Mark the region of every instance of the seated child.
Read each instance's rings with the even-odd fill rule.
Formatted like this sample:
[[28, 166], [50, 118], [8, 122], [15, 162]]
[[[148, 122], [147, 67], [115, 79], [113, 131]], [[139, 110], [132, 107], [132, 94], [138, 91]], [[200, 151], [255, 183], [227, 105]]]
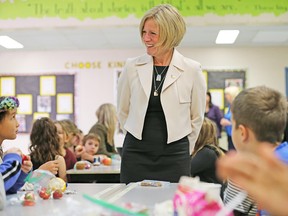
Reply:
[[[83, 146], [85, 151], [84, 152], [81, 156], [82, 161], [83, 160], [87, 160], [93, 163], [99, 158], [100, 160], [108, 156], [100, 154], [97, 154], [97, 153], [99, 149], [100, 141], [101, 143], [100, 137], [96, 134], [90, 133], [86, 135], [85, 135], [83, 139]], [[102, 161], [98, 161], [99, 163]]]
[[66, 181], [67, 181], [66, 174], [66, 166], [64, 158], [61, 156], [59, 140], [59, 137], [57, 133], [57, 129], [54, 123], [50, 118], [44, 117], [45, 118], [38, 119], [34, 122], [30, 136], [31, 145], [29, 146], [31, 159], [33, 163], [33, 170], [38, 169], [47, 170]]
[[29, 155], [26, 160], [22, 162], [22, 154], [21, 150], [17, 148], [13, 148], [9, 149], [2, 155], [2, 144], [4, 140], [9, 139], [15, 139], [16, 137], [19, 124], [16, 118], [16, 111], [19, 106], [19, 102], [17, 98], [13, 97], [0, 97], [0, 148], [1, 146], [0, 155], [0, 172], [2, 176], [4, 183], [5, 190], [7, 194], [14, 193], [24, 185], [24, 180], [28, 174], [31, 170], [33, 165], [32, 164]]
[[[257, 155], [260, 147], [267, 145], [271, 146], [270, 150], [275, 152], [273, 153], [278, 156], [279, 160], [288, 163], [288, 143], [286, 142], [281, 143], [286, 123], [287, 108], [286, 99], [281, 93], [273, 89], [263, 86], [259, 86], [257, 87], [249, 88], [242, 91], [234, 100], [231, 107], [232, 117], [232, 136], [237, 152], [245, 152], [250, 154]], [[256, 215], [257, 212], [262, 211], [261, 207], [257, 206], [257, 205], [250, 194], [234, 209], [234, 214], [249, 215]], [[233, 200], [233, 199], [238, 193], [243, 191], [231, 175], [224, 193], [224, 203], [227, 204]], [[271, 175], [273, 175], [273, 170], [271, 170]]]
[[199, 176], [200, 180], [205, 182], [222, 184], [223, 182], [217, 177], [216, 172], [216, 162], [218, 158], [225, 154], [218, 145], [217, 135], [217, 131], [215, 123], [205, 117], [197, 140], [195, 144], [195, 148], [192, 154], [191, 163], [191, 177]]
[[75, 154], [77, 160], [81, 160], [81, 156], [83, 152], [83, 148], [82, 151], [79, 151], [79, 148], [76, 149], [77, 146], [82, 145], [83, 133], [76, 125], [75, 123], [68, 119], [64, 119], [66, 120], [61, 120], [61, 123], [63, 127], [67, 133], [68, 138], [67, 139], [66, 147], [72, 152]]
[[75, 154], [68, 148], [68, 141], [69, 137], [68, 136], [68, 132], [63, 121], [55, 121], [54, 123], [57, 129], [57, 132], [59, 136], [60, 152], [61, 154], [64, 158], [66, 165], [66, 170], [73, 169], [75, 163], [77, 162]]

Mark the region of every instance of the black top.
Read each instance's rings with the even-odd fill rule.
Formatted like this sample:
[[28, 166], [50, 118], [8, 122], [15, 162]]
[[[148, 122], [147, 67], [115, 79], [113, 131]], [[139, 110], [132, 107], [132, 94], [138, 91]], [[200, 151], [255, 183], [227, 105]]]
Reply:
[[217, 152], [212, 148], [207, 145], [202, 148], [202, 149], [198, 151], [194, 157], [192, 157], [191, 162], [191, 175], [192, 177], [199, 176], [200, 180], [205, 182], [222, 184], [221, 180], [218, 179], [216, 175], [216, 160], [217, 160], [219, 156]]
[[[165, 117], [160, 100], [162, 87], [164, 82], [163, 79], [166, 75], [168, 67], [161, 66], [157, 66], [158, 75], [164, 70], [161, 76], [161, 81], [156, 81], [156, 77], [157, 75], [155, 69], [154, 70], [150, 96], [144, 123], [142, 134], [142, 140], [139, 140], [128, 132], [127, 133], [124, 141], [122, 153], [121, 169], [120, 178], [121, 182], [126, 183], [141, 181], [145, 179], [152, 180], [158, 180], [174, 182], [178, 182], [180, 177], [184, 175], [190, 175], [189, 142], [187, 136], [175, 142], [167, 144], [167, 130]], [[158, 96], [154, 95], [155, 88], [154, 81], [156, 84], [156, 89], [158, 89]]]

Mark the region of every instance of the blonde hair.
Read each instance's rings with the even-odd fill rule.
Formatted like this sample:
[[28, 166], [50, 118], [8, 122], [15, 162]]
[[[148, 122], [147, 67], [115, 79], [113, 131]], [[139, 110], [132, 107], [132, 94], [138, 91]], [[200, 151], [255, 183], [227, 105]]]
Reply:
[[155, 46], [161, 46], [164, 50], [168, 50], [175, 47], [179, 45], [186, 31], [186, 26], [185, 22], [183, 18], [175, 7], [169, 4], [163, 4], [156, 6], [151, 9], [148, 11], [146, 13], [141, 20], [139, 28], [140, 34], [143, 42], [143, 29], [146, 21], [150, 19], [152, 19], [155, 21], [159, 28], [159, 40], [157, 45]]
[[212, 121], [209, 119], [205, 117], [203, 123], [198, 137], [195, 144], [194, 150], [192, 154], [192, 156], [195, 156], [197, 152], [201, 150], [204, 146], [208, 146], [214, 149], [218, 155], [223, 155], [224, 153], [220, 148], [218, 144], [217, 133], [216, 124]]
[[[54, 120], [54, 124], [59, 124], [62, 128], [63, 132], [65, 133], [66, 137], [69, 137], [69, 132], [67, 128], [67, 124], [62, 120], [58, 121], [60, 120], [56, 120], [55, 122]], [[69, 143], [67, 142], [65, 142], [64, 145], [65, 148], [68, 148], [69, 147]]]
[[96, 112], [96, 116], [98, 120], [98, 124], [99, 123], [103, 125], [107, 128], [107, 142], [113, 145], [114, 135], [116, 128], [117, 118], [116, 109], [114, 105], [109, 103], [104, 103], [106, 104], [103, 104], [98, 108]]
[[232, 101], [234, 100], [236, 96], [240, 93], [240, 88], [236, 86], [229, 86], [225, 88], [224, 93], [227, 94], [231, 95]]

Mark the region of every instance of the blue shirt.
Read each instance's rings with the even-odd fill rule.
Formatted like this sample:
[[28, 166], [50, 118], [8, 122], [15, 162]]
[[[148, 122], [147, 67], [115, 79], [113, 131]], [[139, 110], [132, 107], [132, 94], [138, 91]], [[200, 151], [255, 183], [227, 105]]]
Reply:
[[[231, 121], [232, 114], [230, 109], [230, 105], [227, 112], [224, 116], [224, 118], [230, 121]], [[225, 129], [228, 136], [232, 136], [232, 125], [227, 125], [229, 126], [225, 126]]]
[[281, 143], [279, 146], [277, 146], [275, 150], [275, 154], [279, 157], [280, 160], [287, 164], [288, 164], [288, 143], [286, 142]]
[[[288, 164], [288, 143], [286, 142], [284, 142], [282, 143], [274, 149], [276, 150], [274, 151], [278, 158], [285, 163]], [[258, 210], [258, 215], [261, 216], [269, 216], [270, 214], [264, 210]]]

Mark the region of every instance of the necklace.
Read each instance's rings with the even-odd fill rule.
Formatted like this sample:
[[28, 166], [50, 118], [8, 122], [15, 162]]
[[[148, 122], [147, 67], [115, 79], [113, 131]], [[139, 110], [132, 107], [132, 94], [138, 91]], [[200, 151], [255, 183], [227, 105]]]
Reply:
[[169, 65], [167, 65], [162, 71], [161, 73], [158, 73], [157, 67], [155, 65], [154, 67], [157, 75], [156, 80], [157, 81], [161, 81], [162, 77], [161, 77], [163, 73]]
[[[153, 75], [154, 91], [153, 95], [156, 97], [160, 94], [158, 92], [165, 79], [167, 73], [165, 74], [162, 80], [161, 80], [161, 77], [160, 77], [160, 80], [159, 80], [157, 80], [157, 79], [159, 75], [157, 72], [157, 70], [155, 66], [155, 71], [157, 75], [157, 77], [155, 80], [156, 74], [155, 76]], [[160, 83], [157, 88], [156, 84], [156, 81], [161, 81]], [[160, 76], [164, 73], [164, 72], [168, 66], [166, 66], [163, 71], [162, 71]]]

